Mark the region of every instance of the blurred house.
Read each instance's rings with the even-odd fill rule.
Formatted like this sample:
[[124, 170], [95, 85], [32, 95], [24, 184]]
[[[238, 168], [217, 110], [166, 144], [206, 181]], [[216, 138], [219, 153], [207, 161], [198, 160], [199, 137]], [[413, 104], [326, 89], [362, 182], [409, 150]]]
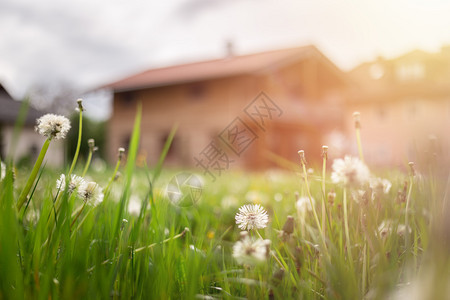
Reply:
[[[365, 63], [352, 70], [349, 74], [359, 87], [351, 91], [347, 104], [348, 111], [346, 115], [351, 116], [352, 111], [360, 111], [362, 126], [362, 141], [366, 160], [379, 165], [407, 165], [408, 161], [422, 162], [431, 161], [435, 157], [441, 162], [448, 158], [450, 146], [450, 47], [443, 47], [439, 53], [429, 53], [417, 50], [393, 59], [386, 59], [380, 58], [372, 62]], [[351, 118], [347, 118], [347, 132], [354, 133], [353, 122]]]
[[304, 149], [308, 160], [312, 161], [320, 159], [322, 145], [328, 136], [344, 131], [343, 108], [344, 95], [349, 86], [348, 76], [339, 69], [314, 46], [299, 47], [240, 56], [234, 56], [229, 46], [229, 54], [225, 58], [149, 70], [107, 85], [114, 93], [113, 110], [109, 125], [109, 157], [114, 161], [118, 147], [127, 146], [130, 139], [137, 103], [141, 101], [143, 108], [141, 154], [148, 159], [150, 166], [155, 164], [172, 127], [178, 123], [178, 130], [166, 161], [171, 165], [200, 167], [212, 176], [230, 167], [237, 166], [253, 169], [265, 168], [282, 164], [283, 159], [298, 162], [297, 150]]
[[[22, 103], [13, 99], [0, 83], [0, 156], [3, 161], [10, 154], [11, 146], [14, 139], [14, 126], [18, 119]], [[25, 118], [23, 128], [17, 140], [16, 146], [12, 155], [16, 162], [22, 159], [27, 159], [33, 162], [37, 159], [40, 150], [45, 140], [46, 139], [35, 132], [34, 127], [36, 123], [36, 119], [43, 115], [43, 113], [29, 106], [28, 112]], [[62, 165], [64, 157], [64, 150], [62, 141], [52, 141], [47, 153], [47, 165], [58, 166]]]

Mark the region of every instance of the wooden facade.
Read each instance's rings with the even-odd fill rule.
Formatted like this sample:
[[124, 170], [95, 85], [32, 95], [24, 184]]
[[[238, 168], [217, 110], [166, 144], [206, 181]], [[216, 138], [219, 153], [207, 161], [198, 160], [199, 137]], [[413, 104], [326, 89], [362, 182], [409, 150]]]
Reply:
[[[384, 59], [380, 58], [372, 62], [365, 63], [356, 68], [348, 74], [357, 82], [358, 88], [349, 94], [347, 105], [347, 115], [351, 115], [352, 111], [360, 111], [362, 123], [362, 138], [365, 154], [368, 161], [380, 166], [406, 166], [409, 161], [428, 163], [433, 160], [438, 160], [440, 164], [449, 164], [450, 144], [450, 47], [443, 47], [439, 53], [429, 53], [417, 50], [393, 59]], [[349, 117], [346, 123], [347, 131], [354, 132], [352, 121]]]
[[[278, 166], [274, 156], [297, 162], [297, 151], [304, 148], [310, 160], [320, 160], [321, 148], [330, 132], [344, 130], [344, 121], [342, 116], [345, 93], [349, 85], [346, 75], [332, 63], [314, 46], [266, 52], [243, 56], [233, 56], [222, 59], [150, 70], [105, 86], [114, 90], [113, 112], [109, 124], [109, 157], [114, 161], [118, 147], [126, 147], [130, 139], [137, 102], [142, 103], [143, 112], [140, 154], [146, 158], [151, 166], [155, 164], [161, 152], [164, 143], [173, 125], [178, 124], [177, 134], [167, 158], [167, 164], [178, 166], [202, 166], [206, 163], [208, 146], [214, 145], [220, 149], [215, 166], [226, 164], [226, 156], [230, 165], [252, 169], [260, 169]], [[232, 135], [245, 131], [245, 136]], [[210, 164], [210, 170], [215, 168]]]

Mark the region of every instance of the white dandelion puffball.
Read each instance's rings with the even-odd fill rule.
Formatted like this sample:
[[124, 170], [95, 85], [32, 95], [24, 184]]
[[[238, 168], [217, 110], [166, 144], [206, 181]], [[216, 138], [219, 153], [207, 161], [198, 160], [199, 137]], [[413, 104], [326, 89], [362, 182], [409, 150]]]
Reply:
[[6, 172], [6, 167], [4, 163], [2, 161], [0, 164], [1, 172], [0, 181], [1, 181], [5, 178]]
[[248, 230], [264, 228], [267, 226], [268, 220], [268, 214], [262, 206], [258, 204], [253, 204], [255, 205], [249, 204], [251, 205], [245, 205], [239, 208], [239, 212], [235, 216], [236, 223], [241, 230]]
[[389, 180], [381, 178], [372, 178], [370, 181], [370, 188], [376, 192], [381, 192], [385, 194], [388, 194], [392, 186], [392, 184]]
[[270, 251], [270, 247], [271, 241], [269, 240], [257, 239], [255, 240], [248, 236], [245, 236], [243, 239], [235, 243], [233, 247], [233, 256], [239, 264], [243, 264], [254, 265], [264, 261], [268, 258]]
[[299, 213], [305, 213], [308, 211], [312, 211], [313, 207], [312, 208], [311, 203], [312, 202], [314, 206], [315, 202], [314, 198], [311, 198], [311, 201], [310, 201], [309, 197], [300, 197], [296, 202], [296, 207]]
[[140, 214], [142, 203], [138, 196], [134, 195], [131, 195], [128, 205], [128, 211], [130, 215], [138, 216]]
[[[378, 232], [381, 238], [384, 238], [393, 232], [395, 228], [395, 223], [391, 220], [385, 220], [379, 225], [378, 230]], [[406, 232], [411, 233], [411, 229], [410, 227], [405, 225], [406, 224], [397, 224], [396, 231], [396, 233], [400, 236], [404, 236]]]
[[104, 194], [103, 193], [102, 189], [97, 183], [93, 182], [88, 182], [79, 188], [78, 191], [79, 196], [88, 204], [91, 205], [96, 206], [103, 201]]
[[50, 114], [46, 114], [38, 119], [37, 122], [36, 131], [40, 134], [50, 139], [54, 138], [57, 139], [64, 139], [71, 127], [70, 122], [66, 117], [60, 115]]
[[[69, 193], [71, 193], [75, 190], [78, 189], [84, 185], [85, 185], [85, 181], [84, 178], [76, 175], [71, 175], [71, 176], [68, 189]], [[61, 174], [60, 178], [56, 181], [56, 187], [60, 192], [65, 190], [66, 178], [65, 174]]]
[[333, 183], [341, 183], [345, 185], [361, 185], [369, 181], [370, 177], [370, 172], [367, 166], [361, 161], [357, 158], [348, 156], [345, 156], [344, 159], [335, 159], [332, 166], [332, 173], [331, 178]]

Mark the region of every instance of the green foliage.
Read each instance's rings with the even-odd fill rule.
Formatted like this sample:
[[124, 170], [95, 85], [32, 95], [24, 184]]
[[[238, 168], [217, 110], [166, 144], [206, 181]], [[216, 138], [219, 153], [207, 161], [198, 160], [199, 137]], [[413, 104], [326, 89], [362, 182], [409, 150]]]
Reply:
[[[98, 152], [95, 153], [95, 156], [100, 157], [105, 159], [106, 157], [106, 127], [107, 124], [106, 121], [95, 121], [83, 115], [83, 130], [80, 151], [80, 159], [84, 161], [86, 160], [88, 155], [89, 149], [87, 141], [92, 138], [95, 140], [95, 143], [98, 148]], [[71, 161], [75, 153], [78, 139], [79, 121], [79, 114], [73, 114], [70, 118], [71, 125], [72, 127], [67, 136], [67, 161]]]
[[[344, 187], [330, 182], [328, 169], [323, 187], [322, 172], [308, 173], [308, 180], [297, 172], [281, 172], [249, 173], [231, 172], [224, 174], [215, 182], [205, 182], [200, 201], [190, 206], [180, 208], [165, 197], [166, 186], [176, 171], [162, 168], [162, 163], [175, 133], [174, 128], [162, 153], [160, 163], [152, 170], [136, 167], [135, 162], [139, 143], [141, 114], [138, 110], [125, 166], [118, 165], [124, 175], [117, 179], [113, 170], [100, 174], [88, 170], [88, 175], [103, 186], [111, 182], [102, 202], [95, 206], [85, 204], [81, 196], [67, 188], [57, 189], [55, 182], [59, 175], [42, 168], [31, 192], [32, 198], [19, 213], [15, 208], [18, 194], [22, 189], [31, 168], [15, 170], [8, 162], [5, 177], [0, 183], [0, 299], [242, 299], [387, 299], [407, 283], [414, 285], [430, 282], [429, 278], [440, 278], [431, 283], [430, 300], [445, 295], [449, 276], [449, 250], [436, 241], [435, 227], [442, 218], [444, 190], [440, 178], [430, 174], [414, 177], [394, 171], [384, 175], [394, 184], [388, 193], [376, 192], [368, 187]], [[240, 232], [235, 223], [235, 215], [240, 206], [249, 202], [262, 204], [269, 214], [270, 220], [266, 228], [248, 233], [255, 239], [259, 236], [271, 240], [270, 251], [264, 261], [255, 265], [239, 265], [233, 256], [233, 246], [240, 238]], [[317, 211], [308, 210], [303, 213], [296, 208], [297, 192], [299, 197], [310, 196], [316, 200], [314, 207]], [[284, 225], [289, 216], [294, 216], [294, 225], [290, 231]], [[348, 218], [343, 214], [344, 194], [348, 203]], [[326, 225], [316, 216], [322, 216], [322, 207], [326, 207]], [[85, 168], [79, 162], [73, 173], [78, 174]], [[87, 121], [82, 127], [88, 131], [91, 124]], [[87, 155], [88, 149], [82, 148], [80, 154]], [[90, 138], [89, 133], [83, 133], [84, 138]], [[348, 235], [343, 229], [348, 223]], [[72, 128], [72, 134], [77, 136], [78, 132]]]

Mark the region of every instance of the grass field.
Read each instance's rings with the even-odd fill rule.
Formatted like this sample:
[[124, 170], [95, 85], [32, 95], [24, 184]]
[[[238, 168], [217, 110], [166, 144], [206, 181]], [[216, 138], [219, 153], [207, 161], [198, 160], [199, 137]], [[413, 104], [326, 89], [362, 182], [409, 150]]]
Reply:
[[[115, 168], [97, 171], [89, 163], [77, 161], [78, 151], [70, 165], [60, 170], [50, 170], [38, 161], [34, 167], [15, 169], [13, 161], [6, 159], [0, 185], [0, 299], [318, 299], [450, 299], [449, 275], [450, 229], [446, 218], [449, 202], [446, 195], [448, 170], [442, 171], [438, 164], [431, 164], [421, 171], [412, 164], [404, 170], [385, 170], [381, 177], [362, 163], [363, 157], [329, 161], [326, 154], [334, 150], [325, 148], [323, 165], [309, 171], [306, 162], [308, 153], [300, 153], [298, 168], [290, 171], [271, 171], [256, 173], [226, 172], [215, 182], [203, 181], [202, 189], [193, 196], [188, 186], [183, 187], [187, 197], [195, 198], [185, 205], [167, 196], [167, 185], [178, 171], [162, 169], [162, 163], [175, 131], [169, 138], [159, 163], [151, 168], [136, 165], [140, 131], [140, 114], [138, 110], [132, 139], [126, 153], [121, 155]], [[53, 130], [42, 132], [50, 147], [52, 139], [62, 132]]]

